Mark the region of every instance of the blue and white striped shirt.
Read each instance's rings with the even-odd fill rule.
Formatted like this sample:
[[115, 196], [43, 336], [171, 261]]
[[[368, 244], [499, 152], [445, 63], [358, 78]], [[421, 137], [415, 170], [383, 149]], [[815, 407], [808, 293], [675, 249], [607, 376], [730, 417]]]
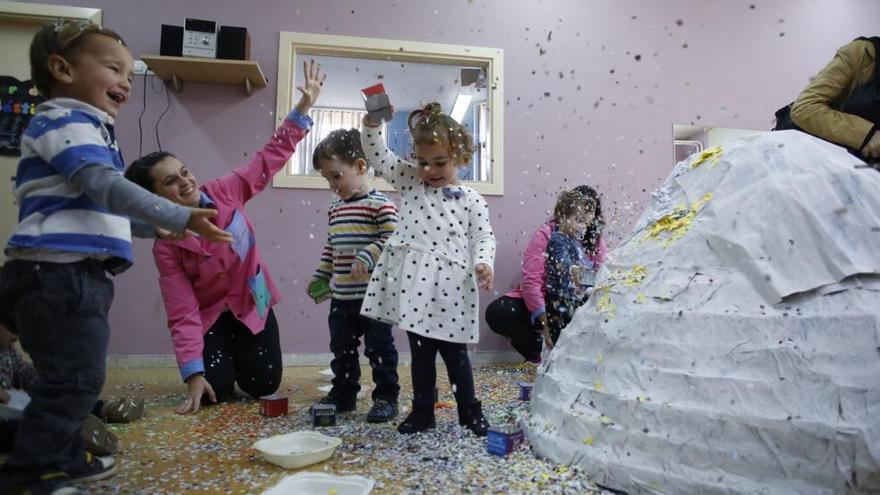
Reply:
[[60, 98], [41, 103], [21, 139], [21, 157], [16, 174], [15, 195], [19, 208], [19, 223], [7, 244], [7, 253], [23, 250], [36, 250], [41, 252], [76, 253], [89, 257], [106, 258], [120, 258], [130, 263], [132, 259], [131, 240], [131, 225], [128, 217], [111, 213], [94, 201], [72, 182], [72, 177], [84, 167], [97, 164], [109, 165], [122, 172], [124, 165], [114, 134], [113, 119], [105, 113], [90, 105], [74, 99]]

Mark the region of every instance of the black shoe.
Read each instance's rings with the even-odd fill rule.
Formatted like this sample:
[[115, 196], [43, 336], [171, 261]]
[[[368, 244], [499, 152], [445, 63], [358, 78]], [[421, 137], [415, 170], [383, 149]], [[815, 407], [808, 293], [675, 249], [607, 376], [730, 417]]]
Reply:
[[56, 472], [49, 472], [39, 476], [36, 480], [8, 489], [4, 488], [3, 493], [11, 493], [25, 495], [79, 495], [84, 493], [83, 491], [70, 485], [71, 481], [68, 475], [63, 472], [60, 471]]
[[433, 403], [423, 404], [419, 404], [414, 402], [412, 411], [404, 421], [398, 425], [397, 429], [399, 433], [406, 434], [412, 434], [434, 428], [436, 426], [434, 414], [434, 407]]
[[356, 400], [348, 401], [340, 401], [333, 397], [328, 395], [318, 401], [319, 404], [327, 404], [336, 406], [336, 412], [341, 413], [354, 412], [357, 408]]
[[75, 483], [83, 483], [101, 480], [110, 477], [115, 474], [116, 468], [115, 458], [109, 456], [101, 457], [97, 457], [86, 451], [84, 460], [66, 473], [69, 477], [70, 482]]
[[486, 436], [490, 425], [483, 415], [480, 401], [476, 401], [471, 404], [464, 406], [458, 405], [459, 424], [465, 427], [474, 433], [478, 437]]
[[387, 422], [396, 417], [398, 413], [397, 403], [380, 399], [375, 401], [366, 417], [366, 421], [370, 423], [380, 423]]
[[80, 435], [85, 443], [85, 450], [99, 456], [116, 454], [118, 447], [118, 439], [99, 417], [90, 414], [86, 419], [80, 431]]

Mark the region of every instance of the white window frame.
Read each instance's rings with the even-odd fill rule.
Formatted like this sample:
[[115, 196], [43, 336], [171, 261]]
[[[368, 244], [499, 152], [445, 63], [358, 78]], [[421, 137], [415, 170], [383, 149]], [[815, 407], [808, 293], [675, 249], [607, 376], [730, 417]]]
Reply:
[[[503, 49], [370, 38], [291, 32], [281, 31], [279, 45], [278, 82], [275, 116], [275, 126], [279, 125], [294, 103], [296, 74], [301, 68], [296, 66], [297, 55], [329, 55], [349, 57], [465, 65], [479, 63], [487, 66], [489, 115], [491, 122], [492, 138], [486, 153], [492, 165], [490, 179], [483, 182], [464, 182], [484, 195], [503, 195], [504, 162], [503, 157], [503, 113], [504, 107], [502, 78], [503, 70]], [[276, 174], [273, 180], [273, 187], [290, 188], [329, 189], [326, 180], [319, 176], [293, 174], [289, 163], [283, 171]], [[381, 179], [374, 179], [374, 186], [381, 190], [392, 190], [390, 186]]]

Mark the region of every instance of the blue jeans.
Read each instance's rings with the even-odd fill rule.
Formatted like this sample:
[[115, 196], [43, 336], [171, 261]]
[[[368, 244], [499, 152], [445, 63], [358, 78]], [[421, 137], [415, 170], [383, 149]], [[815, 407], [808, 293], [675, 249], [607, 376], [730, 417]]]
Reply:
[[361, 315], [360, 311], [363, 300], [341, 300], [333, 298], [331, 302], [331, 307], [328, 319], [330, 331], [330, 349], [334, 356], [330, 366], [334, 374], [333, 386], [329, 395], [339, 403], [350, 404], [354, 402], [360, 389], [360, 367], [358, 359], [358, 347], [363, 336], [365, 348], [364, 355], [369, 359], [375, 388], [372, 393], [373, 400], [386, 400], [393, 403], [397, 402], [400, 390], [397, 371], [398, 357], [391, 332], [391, 325], [373, 320]]
[[54, 263], [13, 260], [6, 263], [0, 273], [0, 292], [8, 303], [8, 315], [18, 334], [23, 349], [29, 354], [38, 373], [38, 377], [30, 391], [31, 400], [20, 421], [13, 452], [0, 472], [1, 487], [12, 479], [49, 471], [68, 471], [77, 463], [85, 462], [83, 442], [79, 435], [81, 426], [96, 404], [105, 380], [105, 365], [109, 336], [108, 313], [114, 293], [112, 281], [106, 276], [102, 263], [93, 259], [72, 263]]

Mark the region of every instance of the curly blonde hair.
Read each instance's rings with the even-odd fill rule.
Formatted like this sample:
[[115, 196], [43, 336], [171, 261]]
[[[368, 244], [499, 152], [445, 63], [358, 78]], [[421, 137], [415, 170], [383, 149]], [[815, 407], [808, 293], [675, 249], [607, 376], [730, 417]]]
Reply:
[[49, 57], [54, 54], [67, 59], [74, 58], [80, 51], [88, 35], [97, 34], [109, 37], [126, 46], [125, 42], [119, 34], [89, 21], [79, 20], [65, 20], [59, 19], [44, 25], [35, 35], [30, 46], [31, 77], [38, 91], [46, 97], [50, 97], [51, 88], [55, 81], [48, 67]]
[[468, 163], [474, 151], [472, 138], [468, 130], [458, 122], [442, 112], [442, 108], [438, 102], [431, 102], [421, 108], [410, 113], [407, 119], [407, 124], [411, 134], [414, 145], [423, 144], [429, 145], [446, 144], [450, 149], [452, 157], [459, 163]]

